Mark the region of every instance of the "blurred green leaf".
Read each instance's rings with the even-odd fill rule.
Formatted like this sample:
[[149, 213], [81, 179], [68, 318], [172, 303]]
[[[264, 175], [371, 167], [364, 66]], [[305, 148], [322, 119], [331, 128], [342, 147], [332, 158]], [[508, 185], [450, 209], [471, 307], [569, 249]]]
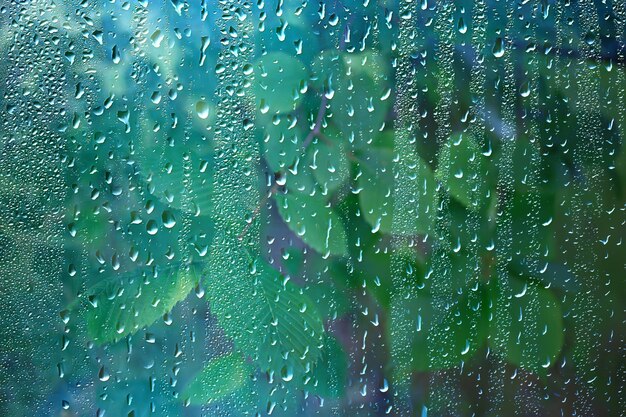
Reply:
[[515, 191], [523, 193], [537, 191], [533, 188], [538, 185], [537, 174], [537, 169], [541, 161], [538, 148], [525, 137], [521, 137], [516, 140], [514, 147], [513, 156], [514, 163], [512, 169], [512, 173]]
[[[475, 255], [479, 252], [484, 252], [485, 248], [489, 247], [492, 243], [494, 236], [493, 223], [491, 223], [489, 216], [475, 211], [465, 206], [456, 200], [452, 199], [447, 203], [446, 219], [449, 223], [446, 224], [449, 239], [450, 249], [454, 249], [458, 252], [451, 251], [450, 256], [466, 256]], [[496, 204], [493, 197], [490, 204]]]
[[551, 225], [555, 209], [554, 196], [547, 193], [535, 192], [519, 193], [521, 192], [513, 192], [510, 198], [510, 211], [506, 214], [511, 217], [512, 248], [517, 255], [528, 256], [532, 256], [547, 247], [553, 237], [553, 226]]
[[382, 98], [386, 96], [387, 82], [381, 79], [374, 78], [365, 72], [357, 72], [350, 76], [346, 75], [341, 76], [333, 85], [336, 90], [331, 101], [332, 121], [341, 131], [345, 135], [359, 147], [364, 147], [370, 144], [373, 138], [382, 128], [391, 104], [391, 100]]
[[151, 276], [145, 275], [133, 275], [122, 277], [114, 277], [107, 281], [96, 285], [87, 292], [88, 304], [84, 313], [88, 332], [91, 339], [100, 344], [116, 341], [141, 329], [150, 325], [172, 309], [179, 302], [186, 298], [198, 281], [193, 269], [188, 270], [173, 268], [166, 273]]
[[342, 347], [334, 337], [327, 335], [324, 340], [323, 356], [315, 373], [314, 387], [312, 389], [313, 392], [325, 398], [341, 398], [344, 394], [346, 387], [346, 383], [348, 368], [348, 358]]
[[[450, 250], [434, 255], [430, 258], [430, 263], [432, 270], [428, 273], [432, 278], [425, 281], [426, 286], [433, 296], [448, 297], [453, 297], [461, 291], [465, 291], [469, 288], [476, 288], [479, 284], [481, 280], [481, 266], [482, 258], [475, 253], [461, 248], [459, 251]], [[441, 262], [442, 258], [446, 261]]]
[[308, 72], [302, 62], [290, 55], [280, 52], [273, 52], [259, 58], [255, 65], [255, 74], [253, 87], [257, 103], [257, 107], [262, 113], [269, 112], [272, 114], [288, 112], [294, 110], [298, 105], [302, 98], [301, 90], [305, 84], [308, 78]]
[[478, 210], [485, 206], [488, 201], [490, 190], [490, 182], [488, 160], [481, 152], [479, 147], [471, 136], [466, 134], [453, 135], [442, 148], [435, 177], [442, 182], [449, 194], [471, 210]]
[[[427, 331], [425, 344], [422, 337], [417, 337], [413, 350], [415, 361], [415, 369], [421, 370], [432, 369], [443, 369], [458, 366], [472, 357], [485, 341], [488, 333], [488, 323], [487, 304], [481, 287], [475, 292], [470, 292], [451, 308], [435, 314], [431, 309], [430, 324], [427, 308], [424, 309], [425, 326]], [[428, 364], [421, 360], [425, 356], [429, 358]], [[424, 349], [428, 349], [428, 355], [424, 355]]]
[[299, 236], [303, 241], [321, 254], [329, 254], [343, 256], [347, 254], [347, 247], [346, 236], [343, 224], [340, 218], [323, 198], [322, 194], [309, 195], [298, 193], [287, 193], [276, 197], [279, 212], [291, 230]]
[[360, 189], [359, 196], [359, 200], [364, 219], [371, 225], [373, 231], [381, 231], [389, 234], [392, 230], [393, 200], [393, 176], [391, 160], [392, 160], [392, 151], [388, 149], [376, 149], [365, 153], [364, 159], [367, 161], [364, 165], [362, 172], [357, 181], [358, 188]]
[[283, 255], [282, 264], [284, 265], [285, 271], [288, 275], [293, 276], [298, 276], [302, 270], [304, 255], [301, 249], [295, 247], [291, 247], [286, 249]]
[[545, 373], [547, 368], [552, 366], [560, 353], [564, 340], [562, 313], [560, 303], [550, 291], [534, 282], [525, 281], [515, 277], [511, 276], [506, 287], [501, 285], [497, 295], [496, 306], [496, 312], [491, 329], [492, 336], [490, 342], [494, 350], [502, 354], [510, 363], [536, 373]]
[[218, 249], [211, 252], [210, 273], [206, 285], [211, 311], [218, 319], [225, 333], [235, 341], [235, 347], [254, 359], [263, 370], [272, 369], [278, 372], [285, 366], [301, 372], [317, 362], [321, 356], [320, 346], [324, 331], [320, 315], [315, 305], [302, 289], [298, 287], [260, 259], [253, 259], [240, 245], [239, 241], [228, 238], [218, 238], [214, 243]]
[[330, 50], [322, 52], [312, 63], [312, 85], [316, 88], [322, 90], [330, 100], [332, 116], [329, 120], [339, 128], [343, 136], [360, 147], [369, 144], [382, 128], [392, 103], [389, 76], [390, 65], [378, 52], [370, 50], [362, 53], [340, 53]]
[[[366, 290], [384, 310], [389, 309], [392, 292], [392, 285], [391, 266], [392, 252], [390, 248], [393, 237], [389, 234], [371, 233], [372, 227], [365, 219], [362, 211], [359, 207], [359, 197], [352, 193], [337, 207], [339, 211], [347, 215], [344, 220], [349, 242], [360, 242], [360, 245], [349, 245], [350, 258], [360, 260], [349, 266], [346, 276], [348, 284], [353, 288], [358, 288], [364, 285]], [[409, 261], [416, 261], [416, 274], [423, 274], [422, 268], [422, 262], [413, 256]], [[407, 286], [414, 286], [417, 281], [406, 280]]]
[[549, 262], [538, 265], [533, 263], [527, 259], [520, 259], [522, 260], [512, 262], [509, 266], [509, 270], [525, 279], [533, 281], [538, 285], [542, 285], [546, 288], [550, 287], [573, 293], [579, 292], [581, 286], [578, 279], [567, 266], [559, 263]]
[[319, 257], [321, 256], [314, 252], [310, 252], [305, 268], [305, 274], [308, 284], [307, 289], [307, 293], [314, 302], [322, 317], [333, 319], [340, 317], [348, 312], [350, 302], [347, 294], [349, 281], [349, 277], [345, 265], [338, 263], [333, 263], [329, 264]]
[[295, 163], [293, 169], [289, 169], [287, 173], [286, 183], [285, 187], [289, 193], [299, 193], [309, 195], [322, 192], [321, 191], [318, 186], [312, 170], [306, 164], [306, 158], [298, 158]]
[[363, 74], [367, 75], [373, 79], [377, 79], [386, 80], [390, 72], [391, 68], [390, 62], [378, 51], [372, 49], [358, 53], [346, 53], [341, 56], [345, 66], [349, 73], [358, 74]]
[[[436, 213], [436, 186], [433, 174], [425, 162], [417, 155], [405, 155], [402, 161], [404, 176], [394, 177], [393, 153], [390, 149], [373, 147], [359, 155], [362, 160], [362, 172], [358, 179], [359, 195], [359, 200], [364, 218], [372, 227], [373, 232], [393, 233], [399, 235], [412, 235], [430, 232]], [[394, 208], [402, 215], [393, 220], [394, 206], [397, 202], [403, 206]], [[401, 198], [393, 198], [398, 194]]]
[[[411, 336], [411, 351], [398, 352], [397, 371], [401, 375], [411, 370], [416, 371], [423, 371], [445, 369], [459, 366], [470, 359], [485, 342], [488, 331], [488, 309], [484, 290], [480, 286], [476, 291], [470, 290], [456, 302], [443, 309], [435, 306], [434, 299], [425, 294], [415, 296], [402, 301], [402, 305], [398, 308], [393, 310], [396, 315], [392, 315], [392, 326], [395, 321], [409, 321], [414, 332]], [[399, 337], [392, 328], [390, 334], [393, 346], [394, 337]]]
[[303, 132], [300, 124], [296, 124], [296, 120], [289, 116], [279, 116], [269, 117], [269, 115], [260, 115], [257, 119], [257, 125], [260, 129], [262, 137], [262, 147], [263, 155], [269, 166], [273, 172], [284, 171], [295, 161], [302, 151], [302, 142], [305, 136]]
[[308, 162], [319, 187], [328, 192], [333, 192], [345, 182], [349, 176], [349, 164], [346, 155], [346, 151], [340, 133], [330, 129], [324, 131], [325, 140], [319, 139], [315, 143], [310, 146]]
[[394, 144], [393, 175], [393, 182], [394, 212], [392, 226], [392, 232], [397, 235], [427, 234], [430, 232], [436, 216], [437, 194], [437, 189], [433, 173], [428, 165], [418, 155], [414, 145], [405, 133], [395, 136]]
[[154, 132], [146, 126], [143, 137], [138, 138], [141, 142], [136, 149], [137, 166], [142, 179], [146, 182], [148, 191], [162, 202], [170, 207], [196, 214], [208, 215], [212, 210], [214, 164], [211, 147], [194, 135], [194, 141], [186, 140], [178, 135], [173, 134], [165, 140], [155, 140]]
[[333, 81], [337, 80], [341, 74], [345, 73], [345, 66], [341, 54], [335, 50], [330, 49], [319, 52], [321, 53], [313, 60], [311, 67], [312, 72], [311, 83], [315, 88], [327, 92], [330, 86], [332, 88]]
[[235, 352], [212, 359], [194, 378], [191, 382], [183, 391], [181, 395], [183, 399], [189, 399], [191, 404], [200, 405], [217, 401], [227, 396], [235, 393], [244, 387], [251, 376], [253, 369], [251, 365], [247, 364], [241, 354]]

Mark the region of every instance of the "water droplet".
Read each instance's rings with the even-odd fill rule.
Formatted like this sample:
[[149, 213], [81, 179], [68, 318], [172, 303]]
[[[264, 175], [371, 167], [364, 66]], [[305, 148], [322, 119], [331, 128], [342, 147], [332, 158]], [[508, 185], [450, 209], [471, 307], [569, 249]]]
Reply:
[[162, 218], [163, 224], [166, 228], [170, 229], [174, 227], [176, 224], [176, 220], [172, 212], [168, 210], [167, 210], [162, 213]]
[[163, 42], [164, 37], [163, 32], [162, 34], [161, 30], [156, 30], [151, 36], [152, 45], [158, 49], [161, 45], [162, 40]]
[[457, 26], [459, 33], [464, 34], [467, 32], [468, 28], [462, 16], [459, 19]]
[[292, 380], [294, 375], [293, 368], [291, 365], [285, 365], [281, 370], [281, 377], [283, 381], [288, 382]]
[[158, 226], [155, 220], [149, 220], [146, 225], [146, 229], [148, 234], [152, 235], [156, 235], [158, 231]]
[[99, 380], [105, 382], [109, 380], [110, 379], [110, 375], [103, 365], [99, 371], [98, 376]]
[[501, 58], [504, 54], [504, 46], [503, 41], [501, 37], [498, 37], [495, 42], [494, 46], [492, 50], [494, 57], [499, 58]]
[[116, 44], [112, 49], [112, 60], [114, 64], [119, 64], [121, 60], [121, 55], [119, 51], [119, 49]]
[[209, 105], [203, 100], [201, 100], [196, 103], [196, 112], [199, 118], [203, 119], [207, 119], [209, 116], [209, 111], [210, 113]]

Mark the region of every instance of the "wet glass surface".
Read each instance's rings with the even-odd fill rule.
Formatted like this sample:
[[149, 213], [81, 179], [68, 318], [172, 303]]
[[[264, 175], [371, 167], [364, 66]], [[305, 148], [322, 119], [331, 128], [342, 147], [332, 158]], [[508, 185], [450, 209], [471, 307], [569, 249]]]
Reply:
[[220, 0], [4, 0], [0, 5], [0, 318], [0, 415], [5, 416], [468, 416], [618, 416], [624, 408], [624, 307], [626, 159], [626, 5], [619, 1], [259, 0], [253, 2]]

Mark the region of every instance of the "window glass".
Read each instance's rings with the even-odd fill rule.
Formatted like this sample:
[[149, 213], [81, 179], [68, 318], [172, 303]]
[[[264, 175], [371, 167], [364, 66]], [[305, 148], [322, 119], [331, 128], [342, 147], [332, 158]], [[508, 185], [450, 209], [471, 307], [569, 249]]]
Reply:
[[162, 0], [5, 0], [0, 6], [0, 318], [0, 416], [192, 417], [203, 416], [617, 416], [624, 407], [624, 307], [626, 160], [626, 6], [623, 1], [557, 0]]

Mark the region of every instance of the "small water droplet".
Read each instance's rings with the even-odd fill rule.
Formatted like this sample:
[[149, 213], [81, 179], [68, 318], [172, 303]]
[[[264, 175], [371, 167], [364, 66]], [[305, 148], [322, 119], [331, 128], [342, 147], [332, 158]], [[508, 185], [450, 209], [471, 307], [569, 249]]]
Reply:
[[110, 375], [104, 366], [100, 368], [98, 375], [99, 380], [105, 382], [109, 380], [110, 379]]
[[292, 380], [294, 375], [293, 371], [293, 367], [290, 365], [285, 365], [281, 370], [281, 377], [283, 381], [288, 382]]
[[497, 58], [501, 58], [504, 54], [504, 46], [503, 41], [501, 37], [498, 37], [495, 42], [494, 46], [492, 50], [493, 55]]

